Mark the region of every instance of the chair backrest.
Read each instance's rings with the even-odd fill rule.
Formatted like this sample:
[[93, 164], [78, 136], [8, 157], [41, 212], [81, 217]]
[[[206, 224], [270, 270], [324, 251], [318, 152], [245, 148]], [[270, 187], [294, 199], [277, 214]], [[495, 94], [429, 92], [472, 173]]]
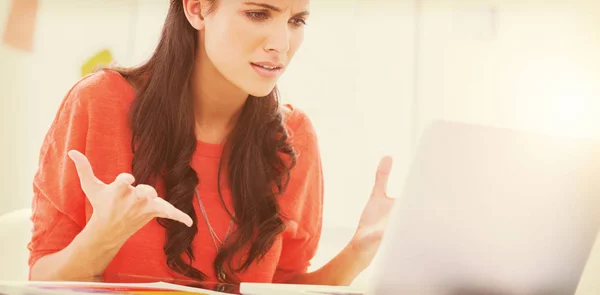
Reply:
[[31, 237], [32, 224], [30, 218], [31, 212], [31, 208], [24, 208], [4, 214], [0, 216], [0, 280], [5, 281], [24, 281], [28, 279], [28, 260], [29, 252], [27, 248], [27, 244]]

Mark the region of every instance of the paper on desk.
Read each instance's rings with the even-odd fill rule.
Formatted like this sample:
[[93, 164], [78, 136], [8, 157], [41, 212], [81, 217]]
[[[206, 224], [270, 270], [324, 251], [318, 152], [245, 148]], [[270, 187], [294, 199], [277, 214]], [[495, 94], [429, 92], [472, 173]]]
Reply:
[[302, 285], [284, 284], [249, 283], [242, 283], [240, 286], [240, 292], [244, 295], [279, 295], [283, 294], [290, 295], [364, 295], [364, 290], [351, 287], [339, 286]]
[[[46, 292], [59, 291], [63, 294], [89, 294], [101, 292], [113, 292], [121, 294], [156, 294], [156, 293], [173, 295], [178, 294], [190, 294], [190, 293], [202, 295], [229, 295], [231, 294], [197, 288], [178, 285], [164, 282], [144, 283], [112, 283], [90, 282], [0, 282], [0, 287], [9, 288], [12, 290], [19, 288], [29, 294], [30, 288], [36, 288], [36, 292]], [[17, 295], [22, 293], [13, 293]]]

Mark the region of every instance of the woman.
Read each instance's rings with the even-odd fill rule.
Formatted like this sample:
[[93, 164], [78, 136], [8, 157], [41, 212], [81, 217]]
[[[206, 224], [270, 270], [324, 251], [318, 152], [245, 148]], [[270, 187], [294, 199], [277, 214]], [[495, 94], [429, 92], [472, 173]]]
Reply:
[[275, 85], [301, 43], [308, 14], [309, 0], [259, 0], [252, 2], [241, 0], [172, 0], [158, 47], [147, 63], [134, 69], [102, 70], [79, 81], [65, 97], [41, 150], [39, 169], [34, 181], [33, 236], [30, 244], [30, 280], [71, 280], [87, 277], [126, 274], [166, 279], [190, 279], [199, 281], [300, 283], [338, 285], [350, 283], [371, 261], [377, 250], [392, 201], [385, 196], [385, 186], [391, 165], [389, 157], [381, 162], [373, 193], [364, 211], [355, 236], [344, 250], [320, 270], [307, 274], [307, 269], [319, 243], [323, 197], [322, 172], [315, 132], [308, 117], [297, 108], [279, 105]]

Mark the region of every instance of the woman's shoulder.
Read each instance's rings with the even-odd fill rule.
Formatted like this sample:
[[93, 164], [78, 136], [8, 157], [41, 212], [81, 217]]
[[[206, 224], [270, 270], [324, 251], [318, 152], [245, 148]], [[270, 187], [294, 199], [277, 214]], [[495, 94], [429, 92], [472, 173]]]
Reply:
[[296, 106], [290, 104], [286, 104], [281, 106], [289, 136], [289, 140], [292, 145], [300, 157], [307, 159], [314, 160], [319, 154], [319, 146], [317, 132], [309, 115], [302, 109]]
[[290, 134], [290, 137], [295, 137], [300, 136], [305, 137], [309, 137], [316, 140], [316, 131], [312, 121], [308, 114], [302, 109], [298, 107], [291, 104], [285, 104], [281, 106], [281, 111], [283, 115], [287, 130]]
[[133, 89], [131, 86], [119, 72], [113, 70], [105, 69], [88, 75], [82, 78], [75, 84], [71, 90], [79, 94], [83, 97], [96, 100], [103, 100], [104, 103], [109, 102], [115, 99], [120, 102], [127, 101], [127, 98], [133, 98], [135, 94]]
[[[130, 139], [131, 134], [128, 127], [128, 112], [133, 96], [133, 89], [129, 87], [127, 82], [116, 72], [103, 70], [91, 74], [79, 79], [66, 94], [45, 136], [40, 152], [40, 165], [36, 183], [41, 187], [46, 179], [53, 179], [53, 174], [63, 168], [66, 151], [74, 149], [84, 153], [96, 171], [96, 176], [105, 181], [114, 181], [113, 169], [121, 169], [126, 166], [120, 163], [125, 160], [124, 155], [131, 150]], [[70, 173], [68, 176], [62, 175], [61, 177], [77, 176]], [[47, 187], [44, 189], [57, 189]]]
[[126, 81], [119, 73], [108, 70], [101, 70], [81, 78], [68, 90], [61, 102], [48, 131], [42, 149], [43, 155], [47, 148], [57, 142], [69, 141], [70, 144], [79, 144], [78, 148], [83, 148], [88, 144], [93, 144], [96, 137], [99, 141], [106, 140], [99, 135], [109, 132], [114, 133], [127, 133], [127, 116], [134, 94], [133, 90]]
[[85, 133], [89, 135], [100, 132], [105, 132], [109, 130], [113, 132], [126, 132], [128, 113], [132, 102], [135, 96], [133, 88], [129, 84], [119, 73], [111, 70], [101, 70], [81, 78], [71, 86], [62, 100], [56, 113], [54, 121], [49, 131], [49, 135], [53, 135], [57, 129], [67, 129], [77, 133]]
[[129, 103], [134, 96], [133, 89], [120, 73], [109, 69], [105, 69], [87, 75], [79, 79], [70, 89], [65, 99], [65, 103], [101, 104], [106, 106], [115, 105], [121, 105]]

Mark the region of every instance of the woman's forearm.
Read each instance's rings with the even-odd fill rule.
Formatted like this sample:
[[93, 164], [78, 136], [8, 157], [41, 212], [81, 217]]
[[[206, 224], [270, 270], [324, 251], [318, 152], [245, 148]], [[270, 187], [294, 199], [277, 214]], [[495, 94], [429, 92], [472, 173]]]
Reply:
[[294, 284], [326, 285], [331, 286], [345, 286], [350, 285], [355, 278], [370, 264], [371, 260], [369, 255], [366, 255], [351, 243], [350, 243], [336, 256], [334, 258], [321, 268], [313, 272], [300, 275], [285, 283]]
[[106, 268], [118, 252], [120, 247], [112, 242], [103, 240], [100, 232], [96, 231], [90, 226], [86, 226], [74, 239], [70, 244], [61, 251], [41, 257], [31, 268], [30, 273], [30, 281], [53, 281], [57, 280], [68, 281], [68, 280], [77, 281], [81, 280], [85, 281], [96, 280], [100, 279]]

